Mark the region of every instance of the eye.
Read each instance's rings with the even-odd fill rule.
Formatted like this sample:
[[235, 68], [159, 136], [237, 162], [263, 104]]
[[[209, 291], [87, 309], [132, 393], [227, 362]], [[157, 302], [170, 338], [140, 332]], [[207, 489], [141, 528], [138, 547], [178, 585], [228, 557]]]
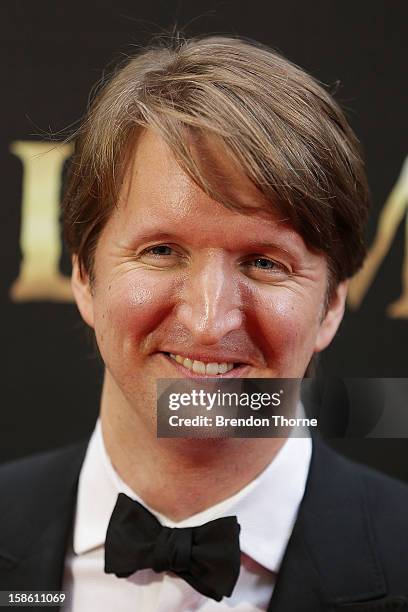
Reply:
[[166, 245], [155, 245], [157, 246], [150, 247], [146, 249], [143, 253], [144, 254], [149, 254], [157, 256], [168, 256], [172, 254], [173, 250], [170, 246]]
[[278, 265], [277, 263], [269, 259], [265, 258], [258, 258], [254, 260], [253, 261], [253, 266], [263, 270], [268, 270], [275, 269]]
[[171, 268], [182, 263], [184, 259], [183, 253], [179, 249], [167, 244], [157, 244], [146, 248], [141, 252], [138, 258], [141, 262], [153, 267], [156, 267], [162, 269], [167, 268]]
[[275, 260], [269, 258], [267, 257], [255, 256], [250, 259], [246, 260], [244, 263], [250, 273], [260, 278], [281, 276], [290, 274], [290, 269], [284, 264]]

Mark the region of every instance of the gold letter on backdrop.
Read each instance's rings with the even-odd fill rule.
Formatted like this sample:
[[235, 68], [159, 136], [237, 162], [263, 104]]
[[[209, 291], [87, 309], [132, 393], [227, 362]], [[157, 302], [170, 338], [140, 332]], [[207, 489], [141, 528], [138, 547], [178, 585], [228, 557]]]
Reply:
[[361, 305], [365, 295], [373, 281], [379, 267], [389, 250], [397, 230], [405, 215], [405, 250], [402, 268], [402, 293], [398, 300], [388, 306], [387, 313], [391, 318], [408, 318], [408, 188], [408, 156], [403, 165], [398, 179], [386, 201], [380, 214], [376, 234], [372, 245], [369, 250], [362, 269], [351, 279], [348, 295], [348, 303], [351, 308], [356, 309]]
[[22, 257], [19, 275], [10, 290], [10, 298], [15, 302], [36, 301], [52, 301], [69, 302], [73, 301], [69, 278], [60, 273], [59, 264], [62, 248], [60, 236], [59, 217], [59, 206], [63, 164], [73, 151], [70, 144], [63, 145], [34, 141], [14, 141], [9, 148], [23, 163], [23, 186], [20, 242]]

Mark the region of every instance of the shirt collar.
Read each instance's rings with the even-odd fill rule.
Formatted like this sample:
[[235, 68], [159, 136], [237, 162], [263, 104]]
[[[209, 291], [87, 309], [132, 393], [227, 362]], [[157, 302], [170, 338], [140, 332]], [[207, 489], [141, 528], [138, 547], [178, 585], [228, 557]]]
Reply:
[[289, 437], [273, 460], [261, 474], [233, 496], [187, 519], [176, 523], [148, 507], [121, 479], [113, 467], [105, 448], [99, 419], [90, 441], [80, 475], [73, 538], [74, 554], [82, 554], [104, 544], [108, 523], [120, 491], [143, 504], [164, 525], [170, 527], [186, 527], [200, 525], [210, 520], [224, 516], [235, 515], [241, 527], [240, 538], [241, 551], [269, 570], [274, 572], [278, 571], [293, 527], [304, 492], [311, 458], [312, 446], [310, 437]]

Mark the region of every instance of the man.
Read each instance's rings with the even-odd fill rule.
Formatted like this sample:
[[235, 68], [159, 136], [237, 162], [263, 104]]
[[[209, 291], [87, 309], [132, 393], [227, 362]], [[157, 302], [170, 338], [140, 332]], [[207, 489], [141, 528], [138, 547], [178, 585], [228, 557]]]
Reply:
[[100, 92], [76, 138], [76, 151], [63, 207], [66, 239], [73, 253], [72, 287], [81, 316], [94, 331], [105, 369], [100, 418], [89, 443], [2, 467], [0, 481], [4, 495], [0, 504], [0, 584], [3, 590], [66, 590], [65, 610], [263, 610], [284, 611], [408, 609], [408, 556], [406, 519], [407, 487], [338, 457], [316, 438], [281, 438], [204, 440], [156, 438], [156, 380], [163, 378], [302, 378], [314, 356], [331, 342], [342, 319], [348, 279], [360, 266], [364, 256], [363, 234], [368, 210], [365, 176], [355, 137], [334, 100], [308, 75], [269, 49], [237, 39], [210, 37], [147, 50], [129, 61]]

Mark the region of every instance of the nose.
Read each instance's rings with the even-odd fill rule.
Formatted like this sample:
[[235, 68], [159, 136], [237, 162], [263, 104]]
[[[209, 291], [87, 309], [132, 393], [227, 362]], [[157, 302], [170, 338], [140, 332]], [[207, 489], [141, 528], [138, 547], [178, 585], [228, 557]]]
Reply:
[[179, 321], [187, 328], [195, 342], [202, 345], [211, 345], [216, 344], [231, 332], [240, 328], [243, 322], [243, 314], [239, 290], [232, 270], [223, 257], [209, 256], [206, 261], [192, 267], [185, 282], [177, 313]]

